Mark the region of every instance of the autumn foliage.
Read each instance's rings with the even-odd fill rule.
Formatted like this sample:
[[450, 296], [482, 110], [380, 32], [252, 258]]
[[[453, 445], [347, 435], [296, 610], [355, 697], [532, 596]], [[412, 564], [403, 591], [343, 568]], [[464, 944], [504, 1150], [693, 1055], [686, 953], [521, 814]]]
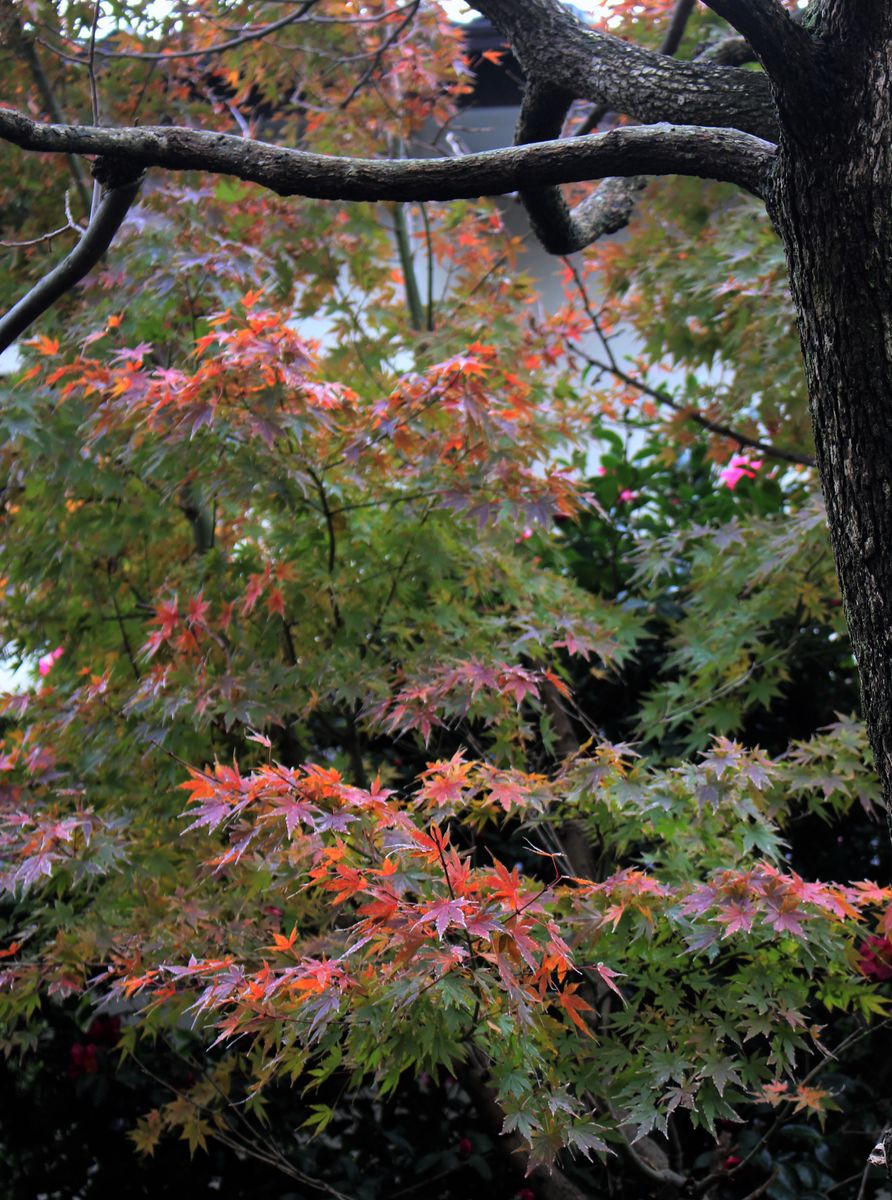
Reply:
[[[7, 663], [20, 669], [0, 702], [0, 1044], [12, 1063], [36, 1057], [57, 1013], [76, 1013], [81, 1028], [65, 1069], [80, 1082], [188, 1039], [189, 1069], [130, 1129], [136, 1149], [150, 1155], [173, 1133], [196, 1151], [227, 1138], [238, 1106], [256, 1114], [285, 1081], [305, 1105], [303, 1136], [323, 1135], [361, 1087], [387, 1099], [407, 1086], [460, 1088], [481, 1074], [501, 1109], [501, 1133], [520, 1135], [514, 1162], [536, 1182], [557, 1159], [589, 1192], [639, 1145], [676, 1145], [675, 1175], [724, 1179], [720, 1196], [744, 1195], [771, 1174], [774, 1200], [787, 1200], [781, 1159], [758, 1176], [733, 1137], [854, 1104], [821, 1070], [883, 1025], [888, 1005], [892, 901], [837, 593], [813, 470], [770, 455], [772, 444], [808, 453], [807, 421], [775, 237], [750, 203], [683, 181], [655, 186], [630, 238], [555, 265], [563, 300], [542, 306], [502, 203], [375, 207], [284, 200], [227, 179], [153, 175], [103, 266], [40, 323], [2, 387], [2, 640]], [[140, 52], [216, 46], [231, 26], [264, 26], [277, 6], [188, 4], [181, 19], [119, 4], [98, 77], [105, 111], [156, 124], [160, 115], [346, 155], [407, 151], [460, 127], [475, 77], [460, 32], [435, 4], [412, 10], [320, 0], [309, 18], [210, 58], [139, 59]], [[82, 64], [93, 8], [39, 2], [18, 12], [64, 104], [87, 102]], [[4, 239], [37, 239], [77, 197], [65, 164], [15, 160], [6, 150]], [[0, 281], [6, 307], [58, 252], [54, 241], [7, 249]], [[674, 4], [614, 4], [611, 28], [657, 42]], [[26, 61], [8, 58], [10, 102], [42, 112], [44, 100]], [[687, 36], [710, 38], [721, 23], [702, 13]], [[639, 338], [631, 362], [612, 335], [632, 327]], [[455, 1170], [487, 1161], [468, 1138]]]

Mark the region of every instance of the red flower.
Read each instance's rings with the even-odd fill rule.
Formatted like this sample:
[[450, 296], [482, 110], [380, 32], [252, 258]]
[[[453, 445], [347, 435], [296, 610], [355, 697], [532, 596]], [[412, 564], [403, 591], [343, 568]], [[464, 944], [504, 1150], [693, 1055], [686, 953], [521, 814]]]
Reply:
[[880, 980], [887, 980], [892, 978], [892, 941], [885, 937], [875, 935], [865, 939], [859, 950], [859, 956], [857, 964], [858, 969], [864, 976]]
[[70, 1046], [70, 1060], [68, 1070], [69, 1077], [74, 1079], [86, 1074], [97, 1074], [98, 1068], [96, 1045], [77, 1042]]

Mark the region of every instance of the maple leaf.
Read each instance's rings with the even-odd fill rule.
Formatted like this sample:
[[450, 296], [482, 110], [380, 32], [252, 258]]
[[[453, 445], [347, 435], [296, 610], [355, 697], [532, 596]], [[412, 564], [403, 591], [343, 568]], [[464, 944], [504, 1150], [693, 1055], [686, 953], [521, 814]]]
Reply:
[[293, 950], [297, 936], [297, 927], [294, 926], [288, 938], [281, 934], [273, 933], [273, 943], [265, 948], [279, 952], [289, 952]]
[[467, 929], [465, 910], [469, 902], [463, 899], [446, 898], [435, 903], [415, 922], [415, 926], [434, 922], [438, 937], [442, 939], [443, 934], [449, 926], [454, 924]]
[[53, 865], [59, 861], [59, 855], [48, 851], [42, 851], [26, 859], [13, 875], [14, 882], [21, 887], [22, 893], [26, 892], [42, 878], [52, 876]]
[[625, 1003], [625, 998], [619, 988], [614, 981], [616, 978], [621, 977], [624, 973], [615, 971], [605, 965], [601, 961], [595, 965], [594, 969], [605, 985], [618, 996]]
[[48, 357], [54, 356], [59, 353], [60, 343], [58, 339], [49, 337], [44, 335], [41, 335], [36, 338], [28, 340], [26, 344], [35, 348], [40, 355]]
[[[296, 828], [301, 824], [317, 825], [316, 819], [320, 812], [318, 807], [303, 800], [295, 799], [291, 796], [276, 797], [273, 802], [274, 812], [268, 815], [283, 816], [285, 820], [287, 836], [292, 837]], [[350, 817], [345, 815], [345, 820], [349, 823]], [[333, 828], [330, 822], [327, 827]]]
[[789, 1084], [785, 1081], [777, 1080], [763, 1086], [754, 1098], [758, 1101], [768, 1103], [773, 1107], [777, 1107], [781, 1103], [791, 1098], [789, 1094]]
[[579, 984], [572, 984], [557, 992], [557, 997], [560, 1004], [574, 1025], [588, 1037], [593, 1039], [594, 1035], [591, 1030], [579, 1014], [592, 1010], [592, 1006], [575, 993]]
[[714, 919], [726, 926], [722, 937], [728, 937], [733, 933], [741, 931], [750, 932], [757, 913], [755, 906], [749, 900], [733, 901], [722, 905]]
[[576, 1124], [566, 1131], [566, 1138], [569, 1145], [583, 1154], [585, 1158], [590, 1160], [592, 1151], [605, 1154], [613, 1153], [602, 1136], [603, 1128], [591, 1122]]
[[493, 896], [501, 901], [505, 908], [512, 911], [516, 914], [521, 904], [521, 891], [522, 883], [517, 866], [510, 871], [499, 861], [495, 860], [493, 864], [493, 874], [485, 877], [482, 882], [486, 886], [492, 889]]
[[796, 1087], [792, 1097], [794, 1101], [794, 1112], [805, 1111], [812, 1111], [818, 1113], [825, 1112], [827, 1101], [831, 1094], [828, 1090], [799, 1084]]

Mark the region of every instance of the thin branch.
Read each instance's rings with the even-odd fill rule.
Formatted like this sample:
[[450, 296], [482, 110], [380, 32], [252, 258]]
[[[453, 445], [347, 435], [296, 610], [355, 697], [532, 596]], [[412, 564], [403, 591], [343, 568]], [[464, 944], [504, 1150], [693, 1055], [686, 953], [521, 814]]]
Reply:
[[0, 240], [0, 246], [12, 249], [29, 247], [40, 244], [44, 242], [52, 240], [64, 233], [72, 231], [81, 233], [77, 226], [70, 222], [66, 222], [66, 224], [56, 229], [34, 238], [30, 239], [15, 241]]
[[420, 6], [420, 0], [412, 0], [407, 7], [408, 13], [393, 32], [384, 41], [376, 52], [371, 62], [362, 74], [348, 95], [339, 105], [340, 110], [345, 110], [380, 67], [385, 54], [397, 41], [406, 28], [413, 22]]
[[95, 0], [89, 40], [87, 61], [90, 87], [92, 122], [95, 126], [100, 124], [100, 112], [98, 92], [95, 69], [96, 45], [96, 39], [98, 24], [101, 12], [100, 0]]
[[776, 1166], [767, 1179], [744, 1197], [743, 1200], [755, 1200], [763, 1195], [774, 1182], [777, 1176], [778, 1169]]
[[300, 20], [314, 7], [318, 0], [306, 0], [299, 8], [274, 22], [258, 28], [249, 28], [239, 35], [226, 40], [206, 46], [187, 50], [150, 52], [112, 50], [99, 46], [94, 47], [91, 40], [90, 54], [111, 59], [134, 59], [143, 61], [158, 62], [179, 59], [206, 58], [251, 42], [260, 40]]
[[720, 422], [712, 420], [699, 411], [678, 402], [665, 390], [652, 387], [643, 381], [623, 371], [620, 367], [599, 361], [577, 347], [573, 349], [592, 366], [615, 377], [619, 381], [679, 413], [683, 418], [710, 432], [737, 442], [739, 446], [755, 450], [765, 456], [798, 465], [815, 467], [815, 460], [809, 456], [764, 442]]
[[427, 267], [427, 289], [426, 328], [427, 332], [433, 332], [435, 328], [434, 272], [435, 264], [435, 257], [433, 247], [431, 226], [425, 204], [421, 203], [419, 207], [425, 234]]
[[[96, 37], [101, 11], [101, 5], [100, 0], [94, 0], [94, 7], [90, 33], [87, 63], [91, 103], [91, 117], [93, 126], [97, 126], [101, 124], [99, 98], [95, 66]], [[101, 200], [101, 185], [94, 178], [90, 209], [90, 220], [94, 219]]]
[[660, 48], [660, 53], [667, 56], [673, 56], [678, 49], [684, 36], [688, 22], [696, 4], [696, 0], [677, 0], [676, 6], [674, 10], [662, 44]]
[[412, 328], [419, 332], [423, 331], [426, 325], [423, 306], [414, 266], [407, 218], [404, 206], [398, 203], [393, 206], [394, 231], [404, 283], [408, 311]]
[[139, 682], [141, 675], [125, 625], [118, 601], [113, 578], [113, 570], [110, 562], [107, 569], [108, 575], [109, 589], [113, 606], [115, 618], [126, 654], [136, 681]]
[[582, 181], [612, 175], [681, 174], [732, 182], [761, 197], [777, 147], [771, 143], [736, 130], [707, 127], [657, 125], [615, 129], [585, 138], [550, 141], [448, 158], [418, 160], [349, 158], [317, 154], [212, 132], [171, 126], [106, 128], [42, 124], [13, 109], [0, 109], [0, 137], [28, 151], [102, 155], [143, 168], [154, 166], [177, 170], [201, 170], [258, 183], [283, 196], [300, 195], [322, 199], [414, 201], [459, 199], [502, 194], [523, 187]]
[[[769, 1128], [762, 1135], [739, 1162], [728, 1170], [715, 1171], [698, 1181], [696, 1189], [698, 1195], [707, 1192], [712, 1185], [720, 1180], [727, 1180], [742, 1172], [763, 1146], [794, 1116], [793, 1112], [779, 1113]], [[798, 1083], [799, 1087], [807, 1086], [827, 1065], [828, 1060], [837, 1061], [842, 1053], [863, 1039], [892, 1024], [892, 1019], [887, 1018], [875, 1026], [868, 1026], [855, 1030], [841, 1041], [834, 1051], [827, 1053], [826, 1058], [819, 1061]]]
[[607, 358], [607, 362], [601, 361], [574, 345], [572, 350], [597, 370], [611, 375], [619, 381], [679, 413], [686, 419], [711, 432], [735, 441], [741, 446], [756, 450], [764, 455], [799, 465], [815, 467], [814, 459], [799, 452], [773, 446], [707, 417], [703, 414], [677, 401], [664, 389], [656, 388], [633, 376], [621, 368], [602, 329], [598, 315], [593, 308], [584, 282], [576, 265], [568, 260], [566, 265], [571, 273], [585, 311], [601, 343]]
[[8, 347], [41, 315], [88, 274], [105, 253], [135, 200], [142, 178], [141, 174], [134, 179], [132, 169], [124, 181], [112, 184], [106, 192], [88, 228], [70, 254], [42, 279], [0, 319], [0, 353]]

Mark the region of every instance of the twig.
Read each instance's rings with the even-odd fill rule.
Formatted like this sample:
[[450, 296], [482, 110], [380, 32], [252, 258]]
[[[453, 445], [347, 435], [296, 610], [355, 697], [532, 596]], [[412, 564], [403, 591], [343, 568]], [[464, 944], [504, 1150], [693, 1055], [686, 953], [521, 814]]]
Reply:
[[594, 311], [584, 282], [575, 263], [565, 257], [565, 264], [572, 275], [587, 315], [603, 347], [608, 361], [603, 362], [574, 346], [573, 351], [598, 370], [612, 375], [620, 381], [679, 413], [684, 418], [715, 434], [734, 440], [740, 445], [756, 450], [766, 456], [799, 465], [815, 467], [815, 459], [795, 451], [771, 445], [722, 423], [718, 422], [691, 408], [678, 402], [667, 392], [631, 375], [620, 367], [609, 344], [609, 340], [602, 330], [598, 316]]
[[66, 224], [54, 230], [34, 238], [18, 241], [12, 241], [0, 240], [0, 246], [7, 248], [21, 248], [33, 246], [53, 239], [61, 234], [77, 228], [67, 221]]
[[198, 58], [205, 57], [238, 47], [249, 42], [260, 40], [281, 29], [299, 21], [319, 0], [306, 0], [298, 9], [274, 22], [256, 29], [250, 29], [233, 38], [207, 46], [188, 50], [151, 52], [109, 50], [101, 47], [94, 49], [91, 41], [91, 58], [94, 53], [105, 58], [121, 58], [155, 62], [178, 59]]
[[408, 14], [400, 23], [391, 35], [381, 44], [372, 61], [360, 77], [345, 99], [340, 103], [339, 108], [345, 110], [364, 86], [372, 77], [380, 65], [386, 52], [396, 43], [403, 32], [411, 23], [414, 19], [420, 6], [420, 0], [413, 0], [408, 9]]
[[777, 1175], [777, 1168], [775, 1168], [766, 1180], [756, 1188], [745, 1196], [742, 1200], [755, 1200], [764, 1194], [774, 1181]]

